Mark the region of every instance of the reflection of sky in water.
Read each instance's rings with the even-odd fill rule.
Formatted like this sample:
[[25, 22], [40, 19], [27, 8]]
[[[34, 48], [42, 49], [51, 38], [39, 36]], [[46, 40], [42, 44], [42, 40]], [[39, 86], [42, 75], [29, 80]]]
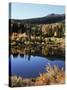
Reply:
[[37, 77], [40, 73], [45, 72], [45, 68], [47, 64], [48, 66], [48, 62], [49, 63], [52, 65], [56, 64], [57, 65], [61, 68], [62, 67], [64, 67], [64, 61], [62, 61], [58, 59], [59, 60], [54, 59], [53, 61], [48, 60], [47, 58], [36, 56], [31, 56], [29, 61], [28, 59], [28, 56], [27, 55], [23, 57], [17, 56], [19, 57], [15, 57], [15, 59], [12, 55], [10, 56], [11, 60], [11, 71], [12, 75], [22, 76], [28, 78]]

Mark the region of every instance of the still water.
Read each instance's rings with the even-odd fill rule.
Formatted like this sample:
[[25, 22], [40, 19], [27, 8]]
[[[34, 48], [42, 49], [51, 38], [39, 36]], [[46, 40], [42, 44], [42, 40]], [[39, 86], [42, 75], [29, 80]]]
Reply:
[[12, 55], [10, 55], [11, 69], [11, 75], [15, 75], [24, 77], [25, 78], [29, 78], [36, 77], [40, 75], [40, 73], [46, 72], [46, 67], [48, 64], [49, 63], [53, 66], [54, 65], [58, 65], [59, 68], [61, 68], [65, 66], [64, 60], [58, 59], [53, 58], [55, 59], [49, 59], [45, 57], [37, 56], [32, 56], [31, 54], [30, 59], [28, 55], [21, 56], [19, 55], [16, 57], [15, 57]]

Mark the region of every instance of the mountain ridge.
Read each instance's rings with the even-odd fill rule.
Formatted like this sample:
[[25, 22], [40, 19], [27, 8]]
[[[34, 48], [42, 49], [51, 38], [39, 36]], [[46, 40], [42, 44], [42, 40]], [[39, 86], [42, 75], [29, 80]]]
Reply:
[[64, 20], [65, 20], [65, 14], [56, 14], [52, 13], [48, 15], [47, 16], [35, 18], [25, 19], [8, 19], [12, 21], [10, 22], [14, 21], [15, 22], [28, 23], [41, 24], [45, 24], [58, 22]]

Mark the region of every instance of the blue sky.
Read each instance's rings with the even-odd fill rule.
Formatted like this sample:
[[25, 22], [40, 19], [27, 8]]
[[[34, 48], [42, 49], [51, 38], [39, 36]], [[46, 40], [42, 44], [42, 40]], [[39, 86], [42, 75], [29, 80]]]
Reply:
[[52, 5], [42, 4], [37, 4], [23, 3], [17, 3], [13, 2], [15, 3], [11, 3], [11, 18], [14, 19], [23, 19], [32, 18], [45, 16], [52, 13], [59, 14], [64, 14], [65, 12], [65, 7], [63, 6]]

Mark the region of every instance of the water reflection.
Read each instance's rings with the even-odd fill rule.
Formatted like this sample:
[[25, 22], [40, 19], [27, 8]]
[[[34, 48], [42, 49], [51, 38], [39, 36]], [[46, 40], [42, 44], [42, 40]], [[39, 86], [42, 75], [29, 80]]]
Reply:
[[[54, 59], [60, 59], [61, 61], [64, 60], [65, 62], [65, 57], [55, 56], [41, 56], [39, 55], [41, 57], [45, 57], [49, 60], [54, 61]], [[17, 59], [18, 55], [22, 58], [24, 58], [24, 55], [26, 57], [28, 61], [32, 60], [31, 59], [30, 60], [31, 56], [31, 54], [27, 55], [21, 54], [12, 54], [15, 59], [16, 57]], [[34, 56], [39, 56], [37, 55], [32, 55], [32, 56], [36, 57]]]
[[11, 54], [15, 57], [17, 57], [19, 55], [22, 57], [24, 57], [24, 55], [28, 55], [28, 60], [30, 60], [31, 55], [36, 56], [46, 57], [49, 58], [50, 57], [51, 59], [51, 57], [55, 58], [53, 57], [58, 58], [65, 58], [64, 54], [64, 50], [61, 49], [56, 47], [57, 46], [50, 46], [52, 47], [47, 46], [35, 45], [25, 45], [24, 47], [22, 46], [18, 47], [20, 46], [12, 46], [10, 49], [10, 56]]
[[[64, 61], [65, 63], [64, 59], [65, 60], [61, 50], [63, 49], [60, 49], [55, 46], [51, 46], [41, 45], [35, 44], [31, 45], [33, 44], [27, 44], [29, 45], [25, 45], [17, 46], [19, 45], [11, 46], [10, 51], [10, 55], [11, 69], [11, 75], [15, 75], [24, 77], [25, 78], [30, 78], [39, 76], [39, 74], [44, 72], [46, 71], [45, 69], [47, 64], [48, 66], [48, 62], [49, 63], [52, 65], [50, 66], [55, 65], [59, 66], [59, 68], [63, 68], [61, 67], [65, 68], [65, 64]], [[59, 53], [58, 51], [59, 49]]]

